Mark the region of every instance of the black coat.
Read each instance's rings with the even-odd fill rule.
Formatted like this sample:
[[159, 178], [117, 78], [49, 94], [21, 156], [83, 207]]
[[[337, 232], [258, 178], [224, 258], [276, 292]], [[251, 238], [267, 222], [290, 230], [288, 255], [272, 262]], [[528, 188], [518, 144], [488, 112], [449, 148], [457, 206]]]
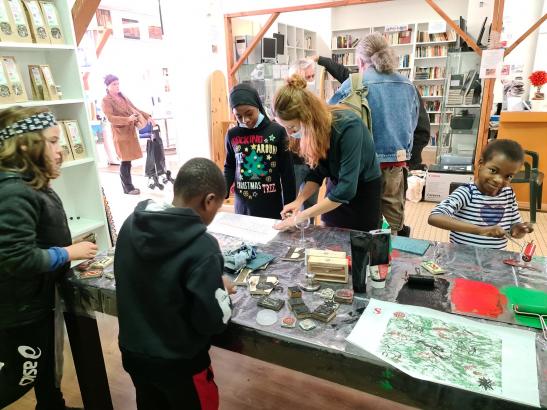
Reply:
[[61, 200], [51, 188], [36, 190], [27, 185], [20, 174], [0, 172], [0, 329], [32, 323], [45, 317], [54, 307], [55, 281], [68, 271], [69, 267], [68, 263], [54, 271], [49, 271], [50, 259], [47, 249], [54, 246], [63, 247], [71, 245], [71, 235]]

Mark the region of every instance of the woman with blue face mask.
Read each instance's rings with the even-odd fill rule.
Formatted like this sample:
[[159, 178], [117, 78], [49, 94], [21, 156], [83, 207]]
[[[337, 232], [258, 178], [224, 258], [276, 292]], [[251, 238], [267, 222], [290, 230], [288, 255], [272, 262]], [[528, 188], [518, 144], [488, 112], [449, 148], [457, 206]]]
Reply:
[[[273, 101], [273, 112], [277, 122], [285, 128], [289, 136], [291, 149], [305, 160], [310, 169], [305, 179], [305, 184], [294, 202], [286, 204], [282, 212], [284, 220], [274, 226], [283, 231], [301, 220], [321, 215], [322, 223], [327, 226], [366, 231], [378, 228], [380, 216], [381, 173], [372, 138], [360, 117], [343, 106], [328, 106], [308, 89], [304, 77], [294, 75], [287, 80], [287, 84], [278, 90]], [[307, 209], [300, 211], [302, 205], [313, 193], [317, 192], [325, 179], [327, 184], [326, 196]], [[294, 217], [286, 218], [291, 213]]]
[[280, 213], [284, 206], [295, 199], [296, 194], [293, 165], [287, 144], [287, 135], [284, 128], [268, 118], [257, 91], [251, 86], [247, 84], [239, 84], [232, 89], [229, 96], [230, 106], [238, 125], [230, 129], [226, 136], [226, 158], [224, 168], [227, 190], [226, 198], [229, 196], [232, 185], [235, 196], [235, 213], [275, 219], [280, 219]]

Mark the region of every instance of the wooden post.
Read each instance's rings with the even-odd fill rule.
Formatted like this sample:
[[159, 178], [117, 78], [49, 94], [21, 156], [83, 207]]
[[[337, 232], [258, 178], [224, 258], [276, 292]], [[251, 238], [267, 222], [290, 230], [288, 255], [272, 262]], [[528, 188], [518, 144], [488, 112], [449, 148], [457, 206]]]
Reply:
[[475, 41], [456, 24], [433, 0], [425, 0], [446, 22], [449, 26], [457, 32], [457, 34], [461, 36], [467, 43], [476, 52], [480, 55], [482, 55], [482, 51]]
[[[490, 78], [484, 80], [480, 118], [475, 154], [474, 169], [475, 175], [477, 175], [478, 169], [478, 165], [482, 152], [483, 148], [488, 142], [490, 115], [493, 103], [493, 95], [495, 80]], [[491, 33], [501, 32], [504, 6], [504, 0], [495, 0], [493, 18], [491, 28]]]
[[76, 44], [78, 45], [83, 37], [97, 9], [100, 4], [100, 0], [76, 0], [72, 8], [72, 16], [74, 25]]
[[505, 50], [504, 55], [505, 56], [506, 56], [516, 47], [523, 41], [535, 30], [547, 19], [547, 13], [546, 13], [533, 25], [522, 35], [509, 47]]
[[234, 86], [236, 82], [234, 74], [230, 74], [232, 68], [234, 64], [234, 51], [232, 23], [232, 19], [226, 15], [224, 18], [225, 32], [225, 41], [227, 61], [228, 84], [229, 90]]
[[233, 67], [229, 68], [229, 77], [233, 77], [239, 68], [251, 53], [253, 50], [262, 39], [264, 35], [271, 26], [276, 20], [280, 13], [276, 12], [271, 15], [266, 23], [257, 34], [254, 38], [250, 45], [247, 47], [245, 51], [240, 57]]

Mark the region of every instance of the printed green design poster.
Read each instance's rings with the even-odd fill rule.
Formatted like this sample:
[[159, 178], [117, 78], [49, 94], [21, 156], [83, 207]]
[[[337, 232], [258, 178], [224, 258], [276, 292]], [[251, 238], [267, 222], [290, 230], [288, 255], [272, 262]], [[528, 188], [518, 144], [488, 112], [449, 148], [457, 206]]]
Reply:
[[372, 354], [413, 377], [525, 404], [539, 407], [539, 398], [535, 340], [536, 333], [513, 327], [494, 325], [426, 308], [398, 304], [372, 299], [346, 341]]

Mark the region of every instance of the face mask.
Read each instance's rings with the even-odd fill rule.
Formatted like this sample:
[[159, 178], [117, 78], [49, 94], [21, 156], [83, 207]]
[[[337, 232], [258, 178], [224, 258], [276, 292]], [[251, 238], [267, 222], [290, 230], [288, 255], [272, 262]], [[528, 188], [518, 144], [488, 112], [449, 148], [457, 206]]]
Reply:
[[[251, 128], [257, 128], [261, 123], [264, 119], [265, 117], [260, 111], [258, 117], [258, 118], [256, 123], [254, 127]], [[250, 128], [243, 123], [239, 123], [239, 126], [242, 128]]]
[[310, 81], [312, 82], [307, 82], [307, 89], [312, 92], [315, 92], [316, 90], [316, 88], [315, 81]]
[[297, 139], [301, 139], [302, 137], [301, 131], [300, 130], [290, 135], [290, 137]]

